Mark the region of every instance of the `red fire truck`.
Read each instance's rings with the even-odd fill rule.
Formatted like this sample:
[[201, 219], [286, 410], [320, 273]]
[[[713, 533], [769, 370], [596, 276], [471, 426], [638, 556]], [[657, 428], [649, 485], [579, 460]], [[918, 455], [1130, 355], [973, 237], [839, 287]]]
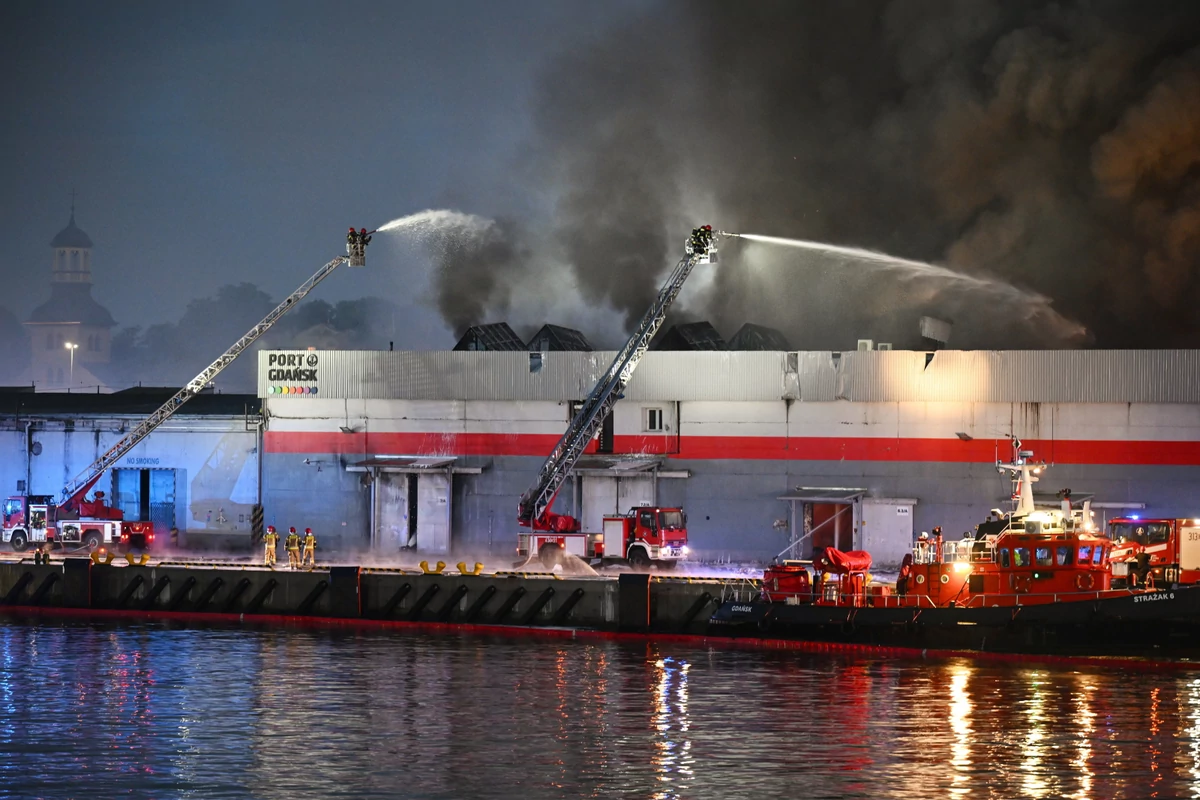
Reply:
[[1109, 537], [1116, 543], [1112, 553], [1114, 583], [1124, 584], [1132, 576], [1134, 580], [1149, 580], [1158, 584], [1189, 583], [1200, 583], [1200, 519], [1144, 519], [1129, 517], [1109, 520]]
[[107, 505], [103, 492], [96, 492], [93, 501], [78, 501], [78, 511], [56, 505], [52, 496], [46, 495], [12, 496], [6, 499], [4, 505], [2, 538], [14, 551], [22, 552], [31, 544], [45, 543], [70, 548], [87, 548], [90, 552], [105, 547], [113, 547], [123, 552], [148, 549], [154, 540], [153, 527], [150, 522], [125, 522], [121, 510]]
[[601, 533], [541, 531], [537, 530], [519, 533], [518, 555], [524, 559], [535, 553], [547, 568], [552, 568], [562, 553], [600, 562], [626, 560], [635, 568], [644, 568], [654, 565], [661, 569], [671, 569], [688, 555], [686, 516], [682, 509], [644, 506], [632, 508], [625, 516], [604, 517]]
[[707, 225], [695, 228], [685, 244], [685, 255], [676, 265], [638, 326], [583, 402], [542, 467], [534, 484], [523, 494], [518, 505], [518, 525], [531, 529], [518, 535], [518, 554], [527, 562], [537, 556], [548, 569], [558, 563], [563, 553], [593, 560], [628, 560], [632, 566], [648, 567], [653, 563], [669, 569], [688, 554], [686, 517], [680, 508], [636, 507], [623, 517], [605, 517], [601, 533], [582, 532], [579, 519], [551, 511], [555, 497], [619, 400], [690, 273], [696, 265], [717, 262], [716, 236], [720, 234]]

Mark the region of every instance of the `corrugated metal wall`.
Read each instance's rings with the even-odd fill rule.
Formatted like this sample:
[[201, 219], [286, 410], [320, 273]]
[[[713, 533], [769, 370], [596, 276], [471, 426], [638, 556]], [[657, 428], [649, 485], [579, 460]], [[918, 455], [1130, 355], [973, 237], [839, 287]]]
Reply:
[[[651, 352], [646, 355], [625, 395], [631, 400], [738, 401], [771, 400], [884, 402], [915, 401], [1133, 403], [1200, 403], [1200, 351], [1090, 351], [976, 351], [726, 352]], [[443, 400], [579, 400], [588, 393], [614, 357], [612, 352], [554, 352], [534, 355], [518, 352], [260, 351], [258, 396], [277, 398], [271, 387], [315, 387], [320, 398]], [[316, 381], [272, 380], [268, 358], [281, 355], [301, 356], [306, 364], [316, 357]], [[297, 394], [295, 402], [303, 402], [310, 394]]]

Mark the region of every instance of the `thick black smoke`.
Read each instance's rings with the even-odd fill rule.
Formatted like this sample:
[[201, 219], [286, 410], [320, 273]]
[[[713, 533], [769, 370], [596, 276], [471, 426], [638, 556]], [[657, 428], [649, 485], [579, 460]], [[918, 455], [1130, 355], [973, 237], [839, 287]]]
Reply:
[[[531, 190], [552, 192], [556, 202], [545, 238], [568, 268], [584, 305], [608, 304], [626, 323], [639, 316], [693, 224], [866, 247], [1008, 280], [1050, 297], [1057, 311], [1088, 326], [1099, 346], [1154, 347], [1200, 343], [1200, 56], [1200, 3], [1030, 2], [971, 0], [812, 3], [692, 1], [664, 5], [547, 66], [536, 104]], [[1063, 346], [1081, 343], [1076, 331], [1051, 313], [921, 279], [908, 280], [808, 254], [735, 242], [726, 247], [715, 280], [683, 298], [688, 316], [710, 318], [727, 337], [746, 320], [780, 327], [799, 348], [847, 348], [858, 336], [915, 344], [917, 317], [928, 312], [956, 320], [954, 345], [980, 347]], [[509, 259], [444, 312], [458, 327], [502, 310], [507, 287], [523, 279], [521, 259]]]

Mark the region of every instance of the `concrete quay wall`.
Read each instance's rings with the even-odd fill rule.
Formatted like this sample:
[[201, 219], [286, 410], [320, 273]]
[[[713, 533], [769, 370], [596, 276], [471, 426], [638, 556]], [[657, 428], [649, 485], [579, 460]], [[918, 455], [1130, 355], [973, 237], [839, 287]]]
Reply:
[[[722, 582], [632, 574], [610, 577], [575, 578], [536, 573], [444, 574], [337, 566], [298, 571], [225, 564], [162, 563], [143, 566], [95, 563], [88, 558], [71, 558], [37, 566], [30, 560], [0, 563], [0, 610], [81, 611], [185, 618], [199, 614], [240, 619], [287, 617], [489, 626], [548, 627], [637, 632], [704, 633], [708, 618], [722, 599], [730, 596], [731, 588]], [[753, 587], [741, 586], [744, 595]]]

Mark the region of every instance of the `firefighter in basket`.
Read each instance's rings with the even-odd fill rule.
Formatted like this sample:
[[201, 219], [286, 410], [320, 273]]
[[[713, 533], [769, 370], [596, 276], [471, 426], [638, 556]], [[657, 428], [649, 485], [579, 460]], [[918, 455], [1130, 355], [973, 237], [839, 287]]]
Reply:
[[713, 238], [713, 233], [711, 225], [706, 225], [693, 230], [686, 248], [687, 255], [705, 255], [711, 246]]
[[287, 551], [290, 568], [294, 569], [300, 567], [300, 538], [296, 532], [295, 527], [290, 527], [288, 536], [285, 541], [285, 547]]
[[264, 548], [264, 565], [269, 566], [273, 566], [276, 564], [278, 535], [274, 526], [270, 524], [267, 528], [263, 538]]
[[347, 237], [347, 255], [354, 255], [359, 239], [359, 233], [352, 227], [350, 226]]
[[303, 543], [303, 554], [301, 562], [301, 566], [307, 566], [311, 569], [315, 567], [315, 554], [316, 538], [311, 528], [306, 528]]

